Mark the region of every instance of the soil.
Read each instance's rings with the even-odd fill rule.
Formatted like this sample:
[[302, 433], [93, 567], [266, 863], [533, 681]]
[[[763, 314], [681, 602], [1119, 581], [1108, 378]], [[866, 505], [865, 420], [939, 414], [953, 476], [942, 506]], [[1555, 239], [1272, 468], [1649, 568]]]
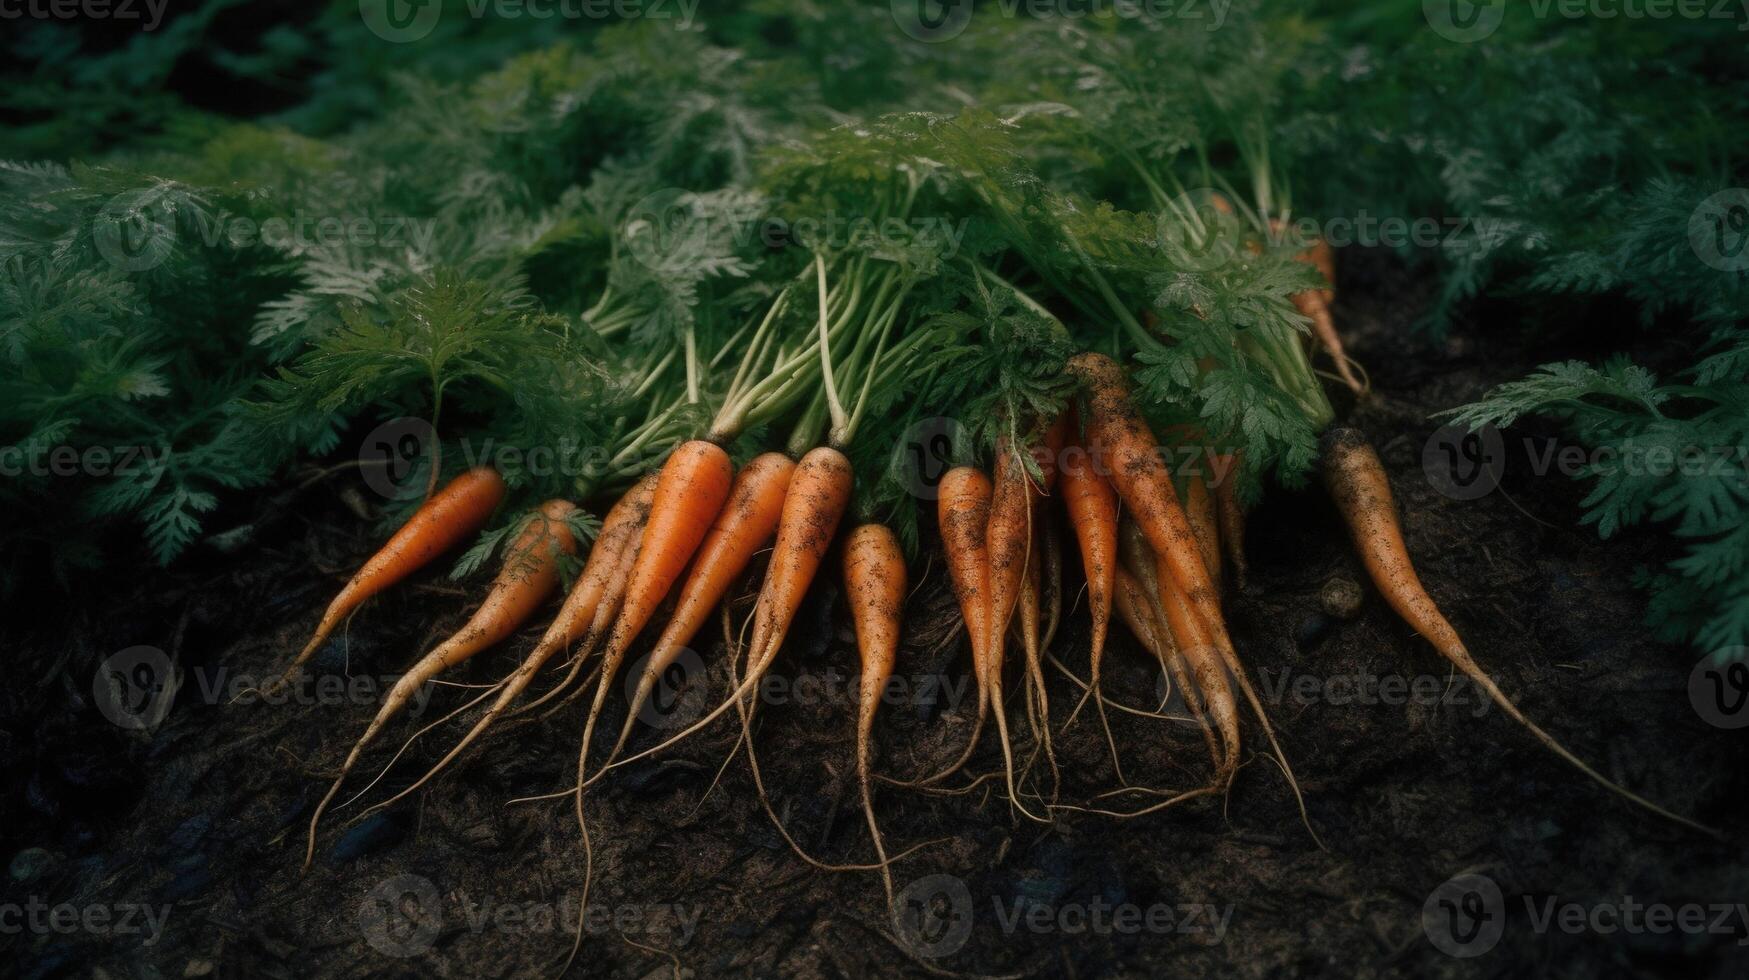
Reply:
[[[1423, 578], [1481, 661], [1531, 717], [1610, 777], [1675, 811], [1725, 829], [1719, 842], [1624, 803], [1558, 760], [1462, 682], [1369, 591], [1352, 619], [1320, 599], [1333, 579], [1364, 581], [1333, 511], [1317, 489], [1273, 490], [1251, 519], [1249, 588], [1228, 598], [1233, 632], [1297, 776], [1316, 844], [1253, 718], [1245, 718], [1246, 760], [1230, 793], [1127, 821], [1062, 810], [1049, 826], [1018, 818], [990, 780], [959, 796], [881, 789], [875, 801], [891, 852], [934, 841], [893, 866], [910, 917], [894, 930], [877, 874], [816, 869], [795, 856], [759, 805], [744, 753], [709, 788], [739, 729], [724, 721], [661, 759], [623, 766], [588, 794], [595, 876], [575, 976], [924, 976], [933, 973], [1058, 976], [1744, 976], [1749, 926], [1733, 911], [1722, 935], [1609, 928], [1608, 907], [1749, 902], [1740, 797], [1749, 741], [1702, 720], [1687, 695], [1692, 654], [1649, 638], [1633, 569], [1669, 559], [1667, 538], [1647, 531], [1603, 542], [1577, 522], [1583, 488], [1528, 465], [1556, 430], [1531, 424], [1509, 431], [1503, 487], [1476, 499], [1455, 499], [1431, 485], [1421, 460], [1438, 412], [1551, 359], [1595, 356], [1628, 345], [1656, 358], [1654, 335], [1507, 321], [1486, 308], [1447, 341], [1408, 330], [1428, 286], [1380, 255], [1346, 258], [1338, 317], [1377, 388], [1372, 400], [1337, 407], [1375, 442], [1391, 474]], [[4, 972], [26, 977], [553, 976], [569, 948], [584, 882], [584, 856], [569, 798], [517, 802], [573, 783], [580, 718], [576, 706], [490, 739], [421, 791], [378, 814], [360, 812], [415, 779], [459, 734], [454, 721], [416, 741], [360, 802], [334, 812], [322, 828], [315, 866], [300, 873], [308, 815], [374, 708], [375, 688], [308, 687], [288, 704], [231, 703], [225, 683], [267, 675], [296, 651], [330, 595], [371, 548], [372, 524], [343, 505], [353, 473], [261, 496], [245, 547], [8, 615], [0, 641], [25, 674], [3, 697], [5, 896]], [[867, 863], [873, 854], [857, 801], [848, 685], [857, 661], [835, 585], [821, 582], [777, 668], [782, 677], [839, 680], [783, 688], [759, 712], [755, 743], [773, 804], [799, 842], [825, 862]], [[970, 727], [966, 656], [939, 561], [918, 574], [899, 671], [906, 688], [877, 723], [877, 770], [909, 777], [956, 757]], [[318, 660], [321, 674], [390, 675], [462, 620], [472, 595], [434, 571], [368, 607]], [[185, 678], [165, 719], [147, 732], [109, 722], [93, 692], [100, 661], [139, 644], [163, 650]], [[1195, 787], [1209, 769], [1200, 734], [1183, 723], [1113, 714], [1126, 776], [1135, 784]], [[1442, 882], [1482, 874], [1500, 889], [1498, 945], [1464, 959], [1440, 950], [1422, 916]], [[1054, 741], [1064, 803], [1082, 803], [1117, 784], [1096, 717], [1088, 712]], [[1157, 671], [1118, 627], [1104, 682], [1109, 696], [1136, 706], [1154, 700]], [[702, 672], [652, 720], [665, 725], [721, 694], [727, 681], [720, 635], [700, 647]], [[365, 759], [374, 776], [402, 740], [478, 693], [446, 686]], [[1088, 622], [1071, 573], [1056, 656], [1084, 673]], [[539, 634], [533, 628], [455, 673], [460, 684], [499, 680]], [[1078, 692], [1051, 671], [1053, 727], [1060, 728]], [[996, 773], [1002, 759], [989, 732], [969, 770]], [[1378, 699], [1348, 697], [1354, 677], [1388, 678]], [[1011, 730], [1023, 761], [1033, 741], [1016, 697]], [[1567, 932], [1559, 910], [1572, 903], [1595, 924]], [[604, 728], [618, 731], [625, 699], [611, 696]], [[1127, 810], [1154, 798], [1135, 794], [1099, 804]], [[163, 917], [157, 934], [144, 933], [143, 906]]]

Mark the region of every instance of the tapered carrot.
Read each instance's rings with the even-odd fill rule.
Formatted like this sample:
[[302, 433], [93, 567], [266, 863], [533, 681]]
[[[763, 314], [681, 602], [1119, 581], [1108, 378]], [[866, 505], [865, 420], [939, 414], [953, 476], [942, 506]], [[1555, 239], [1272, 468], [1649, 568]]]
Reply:
[[372, 809], [383, 809], [410, 794], [431, 780], [504, 715], [540, 669], [551, 657], [581, 639], [583, 644], [576, 657], [580, 661], [586, 657], [598, 633], [597, 614], [604, 604], [617, 608], [618, 596], [623, 596], [625, 579], [615, 575], [622, 555], [635, 544], [647, 518], [658, 472], [652, 472], [627, 491], [605, 516], [583, 570], [552, 624], [524, 661], [507, 680], [496, 701], [473, 726], [425, 775]]
[[478, 531], [502, 501], [506, 486], [497, 472], [489, 467], [477, 467], [462, 473], [424, 503], [375, 555], [371, 557], [332, 600], [314, 634], [283, 675], [268, 688], [277, 688], [320, 648], [334, 629], [369, 598], [387, 589]]
[[1248, 572], [1248, 563], [1244, 551], [1245, 515], [1238, 491], [1243, 457], [1241, 453], [1210, 455], [1210, 474], [1216, 505], [1218, 536], [1226, 557], [1226, 563], [1234, 589], [1245, 589]]
[[753, 634], [747, 649], [747, 677], [719, 706], [693, 724], [659, 744], [613, 763], [610, 768], [626, 765], [658, 753], [701, 730], [730, 709], [742, 704], [763, 678], [777, 654], [837, 529], [851, 493], [852, 472], [848, 459], [837, 449], [821, 446], [807, 453], [795, 468], [784, 501], [766, 578], [755, 606]]
[[1217, 593], [1222, 589], [1222, 563], [1216, 507], [1213, 496], [1201, 475], [1193, 472], [1188, 479], [1185, 498], [1185, 513], [1194, 534], [1208, 574]]
[[882, 696], [895, 667], [906, 587], [906, 573], [902, 551], [892, 531], [883, 525], [868, 523], [857, 528], [847, 537], [842, 558], [845, 587], [853, 619], [862, 666], [856, 734], [857, 769], [864, 811], [879, 861], [890, 914], [897, 917], [888, 859], [872, 805], [870, 758], [873, 726]]
[[[1188, 644], [1201, 639], [1200, 634], [1194, 635], [1182, 627], [1174, 629], [1165, 607], [1176, 592], [1168, 592], [1169, 577], [1163, 579], [1151, 549], [1133, 522], [1127, 519], [1120, 522], [1120, 550], [1125, 571], [1142, 591], [1142, 597], [1119, 595], [1119, 602], [1139, 603], [1143, 609], [1123, 614], [1134, 633], [1137, 617], [1150, 624], [1159, 647], [1155, 652], [1168, 679], [1178, 688], [1201, 729], [1218, 774], [1222, 768], [1222, 753], [1216, 742], [1216, 733], [1209, 723], [1208, 696], [1190, 675]], [[1237, 720], [1230, 729], [1223, 728], [1220, 737], [1236, 757]]]
[[465, 626], [426, 655], [396, 682], [365, 732], [354, 745], [335, 780], [311, 818], [304, 867], [313, 860], [317, 829], [321, 816], [366, 747], [411, 700], [419, 687], [446, 669], [509, 637], [559, 585], [559, 555], [575, 553], [575, 543], [565, 519], [577, 509], [566, 500], [547, 501], [510, 545], [504, 565], [483, 602]]
[[[1067, 422], [1066, 416], [1045, 427], [1036, 445], [1028, 449], [1012, 446], [1006, 439], [999, 441], [995, 464], [989, 525], [986, 539], [991, 567], [989, 575], [990, 622], [987, 627], [998, 657], [1019, 595], [1033, 536], [1034, 508], [1040, 496], [1054, 488]], [[1036, 486], [1022, 459], [1022, 452], [1030, 453], [1040, 473], [1040, 481]]]
[[720, 446], [705, 440], [692, 440], [673, 450], [656, 484], [638, 558], [633, 565], [624, 603], [605, 647], [595, 697], [586, 722], [578, 757], [579, 799], [584, 778], [589, 740], [626, 651], [648, 622], [709, 533], [729, 498], [734, 474], [729, 456]]
[[1099, 470], [1110, 479], [1128, 512], [1142, 530], [1165, 569], [1183, 589], [1192, 606], [1225, 649], [1230, 647], [1217, 595], [1203, 562], [1194, 534], [1179, 501], [1157, 440], [1131, 401], [1122, 369], [1106, 355], [1085, 352], [1070, 360], [1069, 369], [1080, 378], [1088, 389], [1087, 431]]
[[1473, 659], [1457, 633], [1422, 586], [1410, 558], [1399, 525], [1388, 478], [1375, 450], [1357, 430], [1338, 426], [1327, 431], [1322, 440], [1324, 477], [1329, 491], [1350, 530], [1353, 543], [1371, 579], [1394, 611], [1545, 746], [1607, 789], [1663, 817], [1716, 836], [1719, 832], [1657, 805], [1604, 777], [1530, 720]]
[[619, 737], [606, 761], [610, 764], [625, 745], [640, 711], [664, 673], [689, 644], [735, 580], [775, 533], [796, 464], [784, 454], [773, 452], [756, 457], [736, 476], [730, 497], [701, 546], [670, 619], [648, 657]]
[[1094, 698], [1116, 764], [1117, 756], [1100, 693], [1101, 666], [1112, 608], [1112, 597], [1118, 558], [1118, 498], [1110, 483], [1097, 470], [1091, 457], [1083, 447], [1075, 446], [1065, 452], [1060, 480], [1064, 502], [1080, 548], [1087, 585], [1091, 621], [1090, 676], [1087, 691], [1071, 713], [1065, 727], [1072, 722], [1089, 698]]
[[1025, 661], [1024, 689], [1029, 722], [1034, 735], [1035, 744], [1022, 773], [1022, 782], [1042, 750], [1051, 770], [1053, 783], [1052, 800], [1056, 798], [1060, 784], [1060, 774], [1051, 738], [1049, 699], [1042, 668], [1041, 601], [1044, 521], [1037, 520], [1034, 527], [1033, 544], [1028, 553], [1028, 563], [1016, 615]]

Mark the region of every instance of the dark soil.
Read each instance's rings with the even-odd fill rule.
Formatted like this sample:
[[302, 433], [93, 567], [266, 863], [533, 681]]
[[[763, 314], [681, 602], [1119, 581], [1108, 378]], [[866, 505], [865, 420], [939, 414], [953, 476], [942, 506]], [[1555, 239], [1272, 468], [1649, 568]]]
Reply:
[[[1480, 660], [1533, 718], [1616, 781], [1728, 833], [1723, 844], [1632, 807], [1569, 768], [1475, 695], [1371, 593], [1351, 621], [1324, 613], [1319, 594], [1333, 577], [1362, 578], [1333, 510], [1316, 489], [1273, 492], [1251, 520], [1251, 587], [1229, 601], [1234, 635], [1270, 708], [1324, 851], [1312, 840], [1254, 719], [1246, 718], [1247, 760], [1227, 801], [1204, 799], [1129, 822], [1065, 812], [1050, 826], [1017, 819], [992, 780], [956, 797], [884, 790], [876, 801], [891, 852], [941, 839], [894, 866], [896, 885], [919, 902], [932, 914], [920, 948], [895, 939], [876, 874], [817, 870], [795, 857], [759, 806], [744, 753], [706, 794], [737, 729], [725, 721], [662, 760], [624, 766], [589, 794], [595, 877], [577, 976], [665, 976], [672, 962], [696, 975], [911, 976], [931, 971], [1052, 976], [1469, 976], [1494, 974], [1744, 976], [1746, 924], [1732, 911], [1726, 935], [1537, 928], [1545, 907], [1749, 902], [1749, 869], [1736, 802], [1749, 752], [1742, 735], [1703, 722], [1686, 694], [1691, 654], [1649, 639], [1632, 570], [1668, 558], [1665, 538], [1641, 531], [1604, 543], [1577, 522], [1581, 487], [1530, 471], [1524, 445], [1555, 434], [1532, 426], [1509, 432], [1504, 488], [1471, 501], [1438, 493], [1421, 468], [1431, 416], [1549, 359], [1600, 354], [1640, 340], [1490, 318], [1437, 342], [1409, 332], [1418, 287], [1384, 260], [1363, 256], [1348, 260], [1339, 315], [1378, 395], [1346, 415], [1373, 439], [1391, 473], [1423, 578]], [[29, 977], [551, 976], [570, 946], [584, 857], [568, 799], [511, 803], [573, 782], [579, 710], [503, 732], [405, 802], [359, 820], [361, 808], [412, 782], [460, 732], [453, 723], [417, 741], [360, 803], [335, 811], [324, 825], [313, 869], [299, 873], [308, 814], [375, 707], [372, 695], [316, 688], [293, 704], [235, 704], [213, 684], [266, 675], [298, 649], [327, 599], [371, 547], [372, 526], [341, 503], [350, 472], [260, 500], [261, 522], [240, 554], [210, 553], [167, 575], [146, 571], [105, 591], [13, 610], [0, 627], [7, 657], [33, 669], [0, 698], [7, 801], [0, 833], [12, 862], [0, 948], [6, 972]], [[825, 862], [873, 860], [857, 801], [848, 685], [857, 661], [835, 585], [821, 584], [777, 669], [784, 677], [840, 678], [762, 707], [756, 742], [773, 803], [799, 841]], [[878, 769], [906, 776], [933, 770], [958, 754], [971, 718], [922, 678], [963, 682], [969, 668], [939, 561], [914, 593], [900, 671], [915, 697], [882, 710]], [[326, 675], [390, 675], [462, 620], [473, 594], [434, 572], [368, 607], [317, 664]], [[141, 643], [164, 650], [186, 678], [166, 720], [147, 734], [109, 723], [92, 697], [99, 662]], [[1488, 876], [1503, 894], [1504, 935], [1489, 953], [1460, 960], [1430, 943], [1422, 909], [1438, 886], [1463, 872]], [[1132, 782], [1190, 788], [1209, 771], [1200, 735], [1179, 723], [1113, 716]], [[1116, 783], [1096, 717], [1089, 712], [1055, 742], [1064, 802], [1084, 802]], [[1139, 649], [1117, 627], [1106, 680], [1108, 694], [1133, 705], [1152, 701], [1157, 683]], [[1359, 674], [1422, 682], [1412, 703], [1353, 703], [1340, 683]], [[472, 692], [449, 686], [365, 760], [374, 776], [403, 738], [465, 702]], [[533, 628], [455, 675], [476, 686], [502, 677], [538, 634]], [[1068, 608], [1054, 649], [1067, 665], [1085, 671], [1087, 614]], [[111, 914], [104, 926], [20, 917], [33, 901]], [[691, 686], [716, 698], [726, 685], [720, 633], [701, 654], [710, 672]], [[1060, 727], [1077, 692], [1052, 671], [1053, 727]], [[168, 909], [155, 942], [137, 932], [136, 904]], [[989, 732], [970, 770], [996, 772], [1002, 759]], [[382, 905], [379, 896], [410, 889], [439, 908]], [[1023, 759], [1032, 741], [1016, 696], [1011, 729]], [[617, 732], [626, 704], [615, 690], [603, 727]], [[1183, 910], [1211, 905], [1224, 927]], [[1135, 795], [1100, 804], [1129, 810], [1147, 799]]]

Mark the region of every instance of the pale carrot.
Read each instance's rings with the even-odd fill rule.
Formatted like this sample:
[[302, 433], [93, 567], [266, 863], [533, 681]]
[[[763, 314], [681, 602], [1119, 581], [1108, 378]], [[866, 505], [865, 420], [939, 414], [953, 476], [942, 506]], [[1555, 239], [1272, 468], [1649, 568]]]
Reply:
[[1668, 810], [1616, 784], [1589, 766], [1528, 718], [1473, 659], [1457, 633], [1422, 586], [1410, 559], [1398, 520], [1388, 478], [1374, 448], [1353, 428], [1338, 427], [1328, 430], [1322, 439], [1324, 477], [1329, 491], [1350, 530], [1353, 543], [1376, 587], [1389, 605], [1407, 624], [1431, 643], [1437, 651], [1473, 681], [1509, 715], [1557, 755], [1612, 792], [1659, 815], [1692, 828], [1717, 836], [1719, 832]]
[[506, 554], [505, 563], [484, 600], [465, 626], [426, 655], [396, 682], [365, 732], [354, 745], [335, 780], [314, 813], [310, 822], [304, 867], [308, 868], [313, 856], [320, 817], [367, 746], [411, 700], [419, 687], [446, 669], [509, 637], [559, 585], [559, 556], [575, 553], [575, 543], [566, 520], [577, 509], [566, 500], [547, 501], [517, 536]]

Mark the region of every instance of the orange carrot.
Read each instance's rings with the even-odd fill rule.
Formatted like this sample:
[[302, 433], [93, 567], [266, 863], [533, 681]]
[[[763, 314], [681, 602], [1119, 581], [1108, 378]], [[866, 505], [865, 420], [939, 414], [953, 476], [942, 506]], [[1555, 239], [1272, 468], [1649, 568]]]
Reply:
[[[1101, 665], [1112, 608], [1112, 593], [1118, 558], [1118, 498], [1110, 483], [1098, 472], [1086, 450], [1076, 445], [1065, 453], [1061, 477], [1064, 503], [1079, 543], [1087, 585], [1092, 627], [1090, 650], [1090, 681], [1087, 691], [1070, 716], [1071, 723], [1089, 697], [1099, 698]], [[1104, 720], [1102, 699], [1095, 702], [1109, 737], [1109, 725]]]
[[1616, 784], [1589, 766], [1528, 718], [1473, 659], [1457, 633], [1422, 586], [1411, 561], [1399, 525], [1388, 478], [1376, 452], [1357, 430], [1338, 426], [1327, 431], [1323, 438], [1323, 467], [1327, 487], [1350, 530], [1353, 543], [1371, 579], [1394, 611], [1496, 702], [1510, 716], [1553, 752], [1607, 789], [1659, 815], [1717, 837], [1718, 832], [1665, 809]]
[[370, 558], [331, 602], [312, 637], [274, 687], [282, 683], [317, 651], [338, 625], [369, 598], [387, 589], [478, 531], [502, 501], [506, 486], [497, 472], [489, 467], [477, 467], [464, 472], [424, 503], [375, 555]]
[[892, 531], [881, 524], [864, 524], [851, 532], [844, 547], [843, 572], [861, 659], [861, 676], [856, 737], [857, 769], [865, 815], [877, 853], [890, 913], [897, 916], [887, 855], [873, 809], [870, 773], [872, 730], [878, 708], [895, 666], [906, 587], [906, 573], [902, 551]]
[[1247, 581], [1248, 565], [1244, 551], [1245, 515], [1238, 493], [1242, 454], [1236, 452], [1229, 454], [1218, 454], [1210, 456], [1212, 485], [1215, 496], [1218, 534], [1235, 589], [1244, 590]]
[[1219, 593], [1222, 587], [1222, 565], [1216, 505], [1207, 485], [1200, 474], [1192, 474], [1188, 479], [1185, 501], [1185, 513], [1194, 534], [1205, 566], [1215, 590]]
[[1167, 573], [1181, 586], [1198, 615], [1202, 617], [1224, 649], [1230, 646], [1213, 583], [1205, 569], [1194, 533], [1180, 505], [1157, 440], [1130, 400], [1128, 386], [1120, 366], [1102, 354], [1084, 353], [1070, 360], [1069, 367], [1089, 388], [1087, 429], [1097, 464], [1112, 482], [1131, 517], [1137, 522]]
[[739, 686], [718, 707], [682, 731], [655, 746], [614, 762], [610, 768], [625, 765], [659, 753], [702, 729], [732, 707], [745, 706], [742, 701], [757, 687], [772, 663], [827, 551], [849, 500], [852, 480], [851, 465], [842, 452], [830, 447], [819, 447], [807, 453], [795, 468], [784, 501], [768, 571], [756, 604], [752, 639], [747, 649], [747, 674]]
[[649, 621], [712, 528], [730, 494], [734, 468], [722, 447], [705, 440], [692, 440], [675, 449], [663, 467], [652, 498], [650, 515], [642, 537], [640, 552], [632, 568], [625, 599], [604, 652], [594, 701], [587, 719], [578, 757], [579, 800], [590, 738], [626, 650]]
[[651, 695], [660, 678], [701, 629], [709, 615], [754, 556], [774, 535], [796, 464], [783, 453], [769, 452], [754, 459], [737, 474], [728, 504], [722, 510], [700, 548], [671, 618], [649, 655], [619, 737], [606, 761], [611, 763], [629, 738], [639, 711]]
[[459, 742], [422, 777], [373, 809], [384, 808], [413, 792], [432, 779], [498, 720], [532, 681], [537, 671], [554, 655], [583, 637], [583, 648], [576, 654], [579, 662], [587, 656], [601, 628], [595, 624], [600, 606], [617, 604], [624, 591], [624, 576], [615, 576], [622, 554], [635, 545], [646, 520], [658, 473], [652, 472], [627, 491], [604, 518], [587, 562], [555, 620], [525, 660], [507, 680], [498, 698]]
[[575, 553], [575, 543], [565, 519], [577, 509], [566, 500], [548, 500], [515, 539], [506, 554], [505, 563], [487, 595], [467, 624], [421, 659], [395, 683], [372, 722], [353, 747], [334, 782], [312, 816], [304, 865], [306, 869], [313, 858], [318, 823], [323, 813], [364, 750], [390, 721], [411, 701], [417, 689], [444, 670], [505, 639], [532, 614], [559, 584], [559, 555]]

